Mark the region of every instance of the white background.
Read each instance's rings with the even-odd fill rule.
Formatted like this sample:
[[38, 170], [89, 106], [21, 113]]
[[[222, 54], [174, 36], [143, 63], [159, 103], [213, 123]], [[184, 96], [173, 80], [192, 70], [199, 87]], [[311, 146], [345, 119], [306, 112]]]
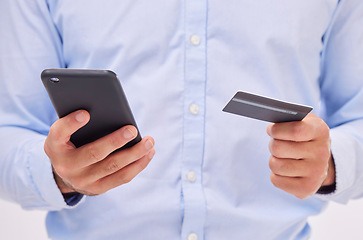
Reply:
[[[332, 202], [325, 212], [318, 216], [311, 218], [310, 222], [313, 229], [313, 235], [311, 240], [363, 240], [363, 200], [355, 200], [357, 201], [352, 201], [347, 205], [339, 205]], [[16, 204], [0, 200], [0, 239], [5, 240], [21, 240], [26, 239], [35, 240], [43, 240], [48, 239], [45, 228], [45, 212], [37, 211], [24, 211]]]

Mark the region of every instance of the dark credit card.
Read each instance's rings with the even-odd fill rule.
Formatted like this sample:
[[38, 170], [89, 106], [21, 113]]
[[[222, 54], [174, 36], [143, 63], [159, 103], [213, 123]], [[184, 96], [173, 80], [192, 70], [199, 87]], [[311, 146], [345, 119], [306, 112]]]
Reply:
[[302, 105], [278, 100], [266, 97], [245, 92], [241, 91], [238, 91], [225, 107], [223, 111], [247, 117], [270, 122], [276, 123], [296, 121], [301, 121], [313, 108], [309, 106]]

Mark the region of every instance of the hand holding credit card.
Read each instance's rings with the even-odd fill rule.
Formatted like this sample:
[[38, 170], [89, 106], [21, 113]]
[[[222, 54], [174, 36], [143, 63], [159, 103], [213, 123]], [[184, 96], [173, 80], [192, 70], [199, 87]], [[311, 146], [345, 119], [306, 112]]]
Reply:
[[238, 91], [225, 107], [223, 111], [247, 117], [270, 122], [276, 123], [296, 121], [301, 121], [313, 108], [309, 106], [302, 105], [283, 101], [270, 98], [254, 94], [241, 91]]
[[[270, 152], [269, 163], [269, 167], [271, 171], [270, 180], [275, 187], [294, 195], [300, 199], [305, 199], [317, 193], [331, 193], [335, 191], [336, 187], [335, 181], [336, 177], [335, 172], [335, 166], [330, 147], [331, 142], [328, 125], [320, 118], [314, 114], [308, 114], [312, 109], [312, 107], [291, 103], [240, 91], [235, 94], [223, 110], [223, 111], [247, 117], [270, 122], [277, 123], [268, 125], [266, 131], [270, 138], [268, 146]], [[301, 121], [306, 117], [305, 121]]]

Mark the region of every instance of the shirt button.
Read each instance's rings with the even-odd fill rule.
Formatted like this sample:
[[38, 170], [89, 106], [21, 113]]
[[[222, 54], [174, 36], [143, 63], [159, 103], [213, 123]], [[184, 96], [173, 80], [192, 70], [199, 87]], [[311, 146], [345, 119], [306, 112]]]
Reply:
[[197, 234], [193, 233], [191, 233], [190, 235], [189, 233], [187, 240], [197, 240], [198, 238]]
[[188, 172], [186, 176], [188, 181], [191, 182], [195, 182], [196, 180], [196, 173], [192, 171], [191, 171], [189, 172]]
[[199, 106], [196, 104], [192, 104], [189, 106], [189, 110], [191, 114], [196, 115], [199, 113]]
[[192, 35], [190, 39], [190, 42], [195, 46], [199, 45], [201, 40], [199, 36], [197, 35]]

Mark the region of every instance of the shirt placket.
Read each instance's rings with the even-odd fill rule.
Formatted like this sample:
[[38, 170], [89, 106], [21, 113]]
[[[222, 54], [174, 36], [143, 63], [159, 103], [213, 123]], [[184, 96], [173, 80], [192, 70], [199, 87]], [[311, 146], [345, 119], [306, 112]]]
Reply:
[[182, 174], [182, 191], [184, 203], [184, 214], [182, 232], [182, 239], [191, 240], [199, 240], [204, 238], [204, 226], [206, 211], [205, 199], [202, 184], [202, 168], [204, 152], [205, 107], [206, 71], [206, 37], [207, 15], [207, 0], [186, 0], [185, 11], [185, 74], [184, 123], [184, 138], [183, 151]]

